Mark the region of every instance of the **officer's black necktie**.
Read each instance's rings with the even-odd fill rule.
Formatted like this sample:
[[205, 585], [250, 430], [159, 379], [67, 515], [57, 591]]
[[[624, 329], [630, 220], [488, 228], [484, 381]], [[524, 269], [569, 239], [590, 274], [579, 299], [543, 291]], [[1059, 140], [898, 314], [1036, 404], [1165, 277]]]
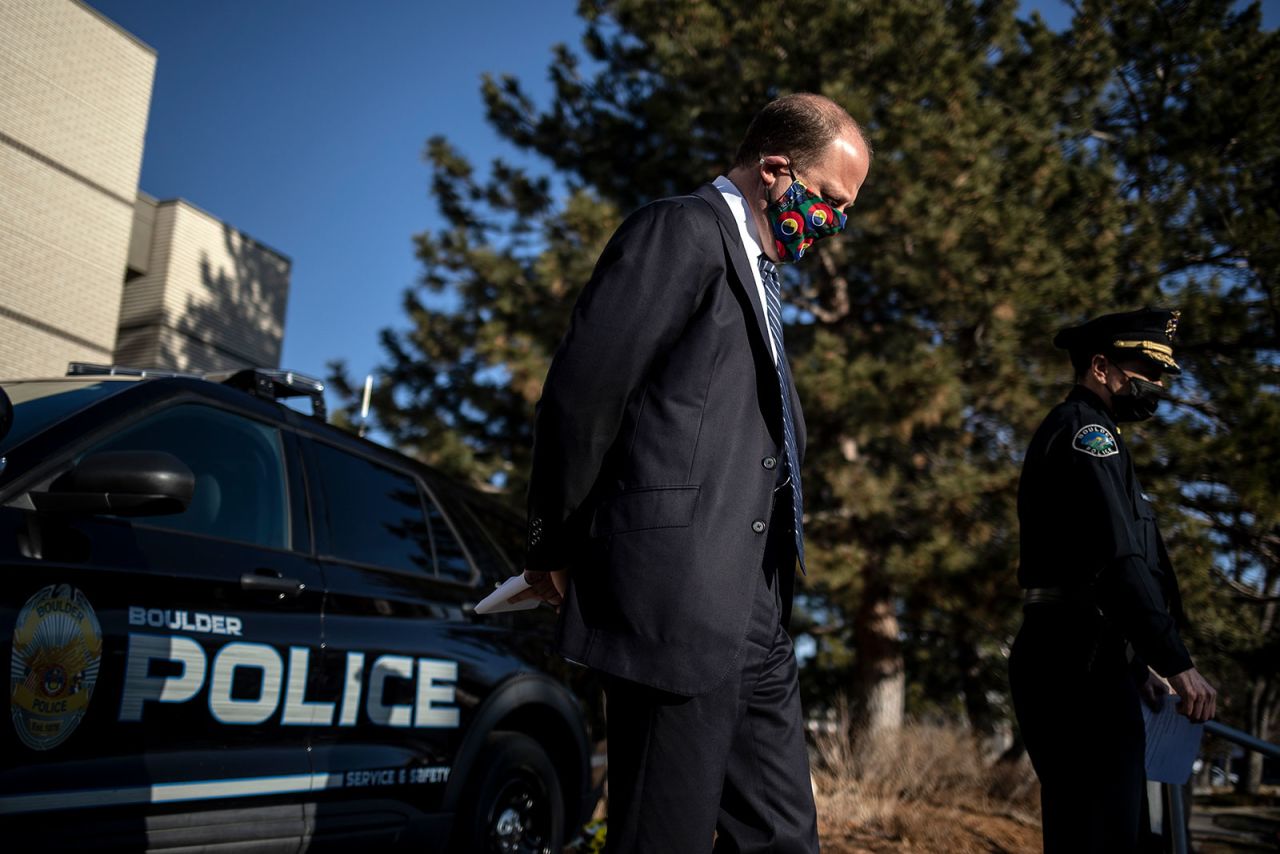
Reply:
[[761, 253], [758, 263], [765, 291], [767, 320], [776, 355], [775, 365], [778, 377], [781, 400], [785, 458], [792, 491], [792, 504], [794, 516], [794, 532], [796, 552], [802, 572], [805, 568], [802, 519], [803, 499], [797, 446], [794, 429], [794, 420], [788, 376], [786, 372], [780, 309], [780, 284], [775, 265]]

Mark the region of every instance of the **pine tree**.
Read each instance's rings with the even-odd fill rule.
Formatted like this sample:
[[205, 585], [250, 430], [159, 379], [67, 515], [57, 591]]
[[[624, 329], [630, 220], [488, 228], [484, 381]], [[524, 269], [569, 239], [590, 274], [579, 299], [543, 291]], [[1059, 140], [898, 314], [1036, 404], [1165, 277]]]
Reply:
[[[1171, 530], [1173, 556], [1187, 590], [1197, 656], [1220, 685], [1225, 716], [1263, 739], [1274, 738], [1280, 704], [1280, 512], [1280, 105], [1273, 85], [1280, 68], [1280, 36], [1262, 30], [1258, 4], [1241, 9], [1227, 0], [1138, 4], [1098, 1], [1081, 6], [1074, 28], [1096, 63], [1114, 68], [1094, 112], [1095, 136], [1115, 160], [1125, 205], [1122, 276], [1116, 291], [1131, 301], [1181, 306], [1183, 314], [1179, 355], [1188, 371], [1174, 390], [1180, 403], [1160, 426], [1138, 431], [1146, 441], [1138, 462], [1162, 503], [1162, 523]], [[1261, 780], [1261, 756], [1254, 755], [1240, 786], [1253, 792]]]
[[[810, 566], [802, 625], [818, 649], [802, 681], [813, 700], [854, 688], [871, 731], [896, 729], [905, 708], [965, 716], [979, 730], [991, 731], [1003, 715], [1004, 654], [1018, 620], [1016, 492], [1021, 453], [1036, 423], [1069, 387], [1071, 370], [1049, 341], [1061, 325], [1147, 301], [1179, 303], [1187, 313], [1188, 401], [1167, 431], [1140, 430], [1139, 456], [1154, 491], [1188, 511], [1168, 527], [1193, 611], [1225, 615], [1200, 622], [1204, 645], [1220, 644], [1230, 622], [1221, 598], [1242, 585], [1265, 600], [1276, 584], [1275, 106], [1262, 84], [1275, 78], [1275, 38], [1260, 33], [1256, 9], [1235, 16], [1228, 3], [1086, 4], [1063, 34], [1017, 16], [1016, 0], [765, 2], [746, 8], [714, 1], [583, 0], [585, 58], [558, 46], [550, 69], [555, 99], [541, 111], [513, 78], [486, 79], [483, 96], [492, 125], [514, 144], [542, 157], [568, 191], [555, 195], [549, 181], [496, 162], [484, 180], [441, 138], [429, 142], [432, 190], [450, 227], [418, 238], [424, 285], [406, 295], [407, 330], [383, 333], [388, 359], [374, 404], [380, 426], [401, 448], [523, 501], [533, 403], [573, 302], [604, 242], [625, 213], [651, 198], [687, 191], [721, 173], [755, 110], [782, 91], [817, 91], [836, 99], [864, 124], [878, 153], [845, 236], [822, 243], [816, 257], [786, 272], [787, 343], [810, 431], [806, 489]], [[1276, 642], [1273, 618], [1232, 627], [1252, 656]], [[1176, 14], [1178, 27], [1156, 28], [1150, 16]], [[1176, 67], [1190, 83], [1162, 93]]]
[[[532, 438], [532, 414], [551, 355], [567, 323], [574, 295], [589, 276], [596, 257], [620, 219], [615, 207], [585, 190], [574, 191], [560, 207], [552, 203], [547, 180], [495, 162], [490, 178], [478, 181], [470, 164], [441, 137], [429, 139], [424, 156], [433, 169], [432, 192], [449, 227], [435, 234], [423, 233], [414, 238], [424, 269], [421, 286], [405, 293], [404, 303], [409, 329], [384, 329], [381, 340], [388, 359], [380, 370], [371, 403], [379, 427], [399, 449], [483, 489], [498, 489], [520, 507], [526, 486]], [[342, 362], [331, 363], [330, 382], [354, 406], [356, 396]]]

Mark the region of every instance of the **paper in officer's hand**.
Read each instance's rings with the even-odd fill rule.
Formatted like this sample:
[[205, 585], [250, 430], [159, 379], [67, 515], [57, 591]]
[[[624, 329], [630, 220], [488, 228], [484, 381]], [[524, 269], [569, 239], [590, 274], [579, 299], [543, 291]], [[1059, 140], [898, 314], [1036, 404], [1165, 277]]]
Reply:
[[1193, 723], [1177, 711], [1178, 696], [1170, 694], [1163, 697], [1159, 711], [1153, 712], [1148, 703], [1141, 703], [1146, 731], [1146, 751], [1145, 755], [1146, 775], [1148, 780], [1182, 786], [1189, 779], [1194, 761], [1198, 753], [1203, 731], [1203, 725]]
[[508, 579], [475, 606], [474, 613], [482, 615], [527, 610], [535, 608], [543, 601], [537, 598], [532, 598], [513, 604], [507, 600], [530, 587], [523, 574], [519, 574]]

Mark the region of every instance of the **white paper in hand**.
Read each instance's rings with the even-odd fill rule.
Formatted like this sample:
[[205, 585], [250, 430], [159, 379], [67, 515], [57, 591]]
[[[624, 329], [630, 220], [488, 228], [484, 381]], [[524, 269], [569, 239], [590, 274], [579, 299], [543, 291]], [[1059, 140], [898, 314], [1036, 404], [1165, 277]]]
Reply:
[[1177, 712], [1178, 697], [1171, 694], [1164, 696], [1160, 711], [1154, 713], [1144, 701], [1142, 707], [1146, 731], [1146, 749], [1145, 762], [1147, 780], [1183, 786], [1189, 778], [1198, 752], [1203, 732], [1203, 725], [1193, 723]]
[[474, 613], [482, 615], [534, 609], [540, 604], [542, 600], [533, 598], [512, 604], [507, 601], [513, 596], [527, 589], [531, 586], [525, 579], [522, 573], [508, 579], [475, 606]]

